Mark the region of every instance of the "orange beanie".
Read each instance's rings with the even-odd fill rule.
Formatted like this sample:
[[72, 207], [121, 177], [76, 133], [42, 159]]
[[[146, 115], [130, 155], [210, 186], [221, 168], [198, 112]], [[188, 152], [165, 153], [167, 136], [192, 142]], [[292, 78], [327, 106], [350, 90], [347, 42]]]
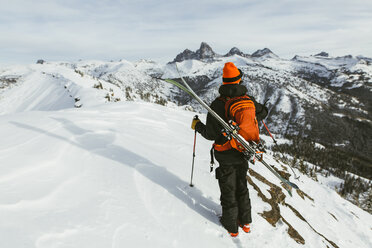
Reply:
[[236, 67], [233, 62], [227, 62], [224, 67], [223, 70], [223, 84], [237, 84], [241, 81], [242, 75], [242, 74], [241, 70]]

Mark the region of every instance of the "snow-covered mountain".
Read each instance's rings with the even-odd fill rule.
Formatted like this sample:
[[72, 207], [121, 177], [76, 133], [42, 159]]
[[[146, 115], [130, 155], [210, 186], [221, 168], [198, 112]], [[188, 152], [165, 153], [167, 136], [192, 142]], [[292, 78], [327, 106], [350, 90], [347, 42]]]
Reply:
[[216, 57], [220, 57], [220, 55], [219, 55], [213, 51], [213, 50], [207, 43], [203, 42], [202, 41], [200, 48], [195, 52], [192, 51], [188, 49], [186, 49], [181, 53], [177, 55], [173, 62], [180, 62], [186, 60], [196, 60], [213, 61]]
[[[302, 176], [296, 182], [301, 190], [295, 191], [292, 198], [281, 188], [280, 181], [259, 163], [253, 164], [247, 177], [251, 197], [253, 222], [251, 234], [242, 233], [233, 240], [219, 224], [218, 217], [221, 212], [218, 187], [214, 173], [209, 173], [209, 151], [211, 143], [198, 136], [193, 180], [195, 187], [189, 187], [192, 154], [193, 132], [190, 128], [190, 120], [195, 113], [175, 106], [169, 107], [138, 101], [125, 101], [106, 104], [89, 102], [85, 97], [99, 99], [104, 96], [92, 94], [91, 89], [102, 92], [90, 87], [83, 89], [81, 85], [74, 85], [66, 78], [55, 79], [49, 70], [36, 81], [36, 75], [30, 77], [34, 79], [12, 86], [12, 97], [33, 102], [31, 98], [39, 104], [32, 106], [21, 105], [26, 109], [21, 110], [19, 104], [17, 110], [11, 113], [0, 115], [0, 219], [0, 247], [24, 248], [85, 247], [257, 247], [327, 247], [342, 248], [355, 247], [366, 248], [372, 246], [372, 216], [339, 196], [333, 189], [342, 182], [333, 176], [327, 177], [317, 174], [317, 182], [295, 169], [296, 173]], [[30, 84], [30, 88], [45, 87], [45, 91], [58, 102], [63, 98], [70, 100], [68, 93], [57, 99], [51, 88], [63, 90], [66, 83], [71, 83], [64, 91], [79, 94], [85, 106], [73, 109], [74, 101], [67, 102], [64, 108], [51, 107], [42, 94], [27, 95], [24, 84]], [[287, 165], [273, 159], [270, 152], [264, 158], [285, 176], [294, 180]], [[270, 146], [270, 138], [263, 136], [266, 141]]]
[[[296, 56], [291, 60], [281, 59], [268, 48], [257, 51], [251, 55], [235, 55], [228, 57], [218, 56], [211, 60], [185, 60], [178, 63], [184, 77], [193, 82], [193, 86], [201, 96], [209, 102], [217, 96], [217, 89], [221, 83], [222, 69], [225, 62], [233, 60], [244, 73], [243, 81], [248, 88], [250, 94], [254, 96], [261, 102], [268, 100], [270, 114], [266, 121], [272, 131], [283, 136], [288, 136], [306, 137], [331, 149], [336, 153], [340, 152], [345, 154], [343, 170], [347, 169], [372, 179], [372, 155], [371, 151], [372, 123], [371, 106], [372, 92], [372, 68], [371, 59], [360, 56], [331, 57], [325, 52], [312, 56]], [[190, 102], [186, 95], [184, 103], [190, 104], [197, 108], [197, 104]]]
[[[202, 43], [197, 51], [188, 50], [177, 55], [174, 61], [167, 64], [160, 64], [153, 61], [143, 60], [133, 63], [125, 60], [108, 62], [100, 61], [56, 62], [47, 62], [40, 60], [38, 64], [14, 66], [0, 68], [0, 114], [5, 116], [27, 111], [55, 111], [75, 107], [78, 111], [90, 108], [101, 107], [104, 103], [130, 101], [143, 101], [160, 104], [172, 108], [179, 106], [183, 109], [205, 112], [200, 106], [187, 95], [174, 86], [161, 79], [169, 78], [178, 79], [179, 75], [175, 67], [176, 61], [180, 72], [203, 99], [209, 103], [218, 95], [218, 88], [221, 84], [222, 68], [227, 61], [232, 61], [244, 72], [243, 83], [248, 87], [249, 93], [262, 103], [268, 99], [269, 115], [265, 122], [275, 137], [284, 137], [294, 144], [284, 151], [299, 161], [305, 159], [332, 171], [343, 178], [351, 172], [369, 179], [372, 178], [372, 156], [371, 152], [372, 122], [371, 111], [372, 59], [360, 56], [332, 57], [325, 52], [310, 56], [296, 56], [291, 60], [282, 59], [267, 48], [256, 51], [252, 55], [244, 53], [234, 46], [226, 55], [217, 54], [208, 44]], [[352, 189], [345, 197], [371, 212], [372, 191], [362, 190], [362, 195]], [[311, 143], [301, 144], [305, 139], [310, 139]], [[286, 147], [284, 143], [281, 152]]]
[[[124, 60], [116, 62], [82, 61], [76, 63], [50, 62], [28, 66], [4, 68], [0, 69], [0, 113], [8, 113], [24, 107], [19, 105], [27, 105], [27, 109], [33, 109], [37, 103], [28, 103], [27, 99], [33, 94], [41, 94], [36, 88], [30, 89], [26, 84], [24, 95], [25, 101], [12, 97], [11, 87], [23, 87], [21, 83], [36, 80], [47, 82], [51, 79], [58, 83], [54, 85], [46, 83], [49, 88], [45, 89], [43, 102], [49, 98], [60, 97], [69, 99], [62, 104], [81, 106], [89, 106], [97, 102], [132, 100], [140, 99], [161, 104], [190, 105], [195, 111], [204, 111], [199, 105], [178, 89], [159, 78], [178, 78], [179, 76], [175, 68], [176, 61], [182, 74], [203, 99], [210, 103], [218, 94], [218, 88], [221, 84], [222, 69], [225, 62], [232, 61], [245, 73], [243, 80], [249, 91], [260, 102], [268, 101], [270, 113], [266, 121], [271, 131], [283, 137], [290, 136], [310, 137], [313, 141], [328, 147], [337, 148], [350, 153], [347, 159], [352, 165], [349, 169], [356, 173], [361, 171], [365, 177], [372, 178], [372, 171], [370, 166], [372, 162], [371, 144], [372, 130], [371, 102], [372, 92], [372, 59], [359, 56], [330, 57], [327, 53], [323, 52], [313, 56], [296, 56], [291, 60], [281, 59], [268, 48], [256, 51], [252, 55], [246, 54], [234, 47], [226, 55], [219, 55], [204, 41], [196, 52], [187, 49], [175, 57], [173, 62], [164, 65], [152, 61], [144, 60], [134, 63]], [[51, 110], [60, 107], [56, 106], [50, 106]], [[56, 96], [50, 92], [56, 92]]]

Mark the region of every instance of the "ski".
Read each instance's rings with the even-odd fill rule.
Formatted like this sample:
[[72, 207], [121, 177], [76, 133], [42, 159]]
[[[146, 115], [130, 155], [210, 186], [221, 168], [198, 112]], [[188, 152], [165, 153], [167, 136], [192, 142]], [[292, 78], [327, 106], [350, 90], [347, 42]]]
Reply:
[[246, 155], [250, 156], [254, 156], [260, 162], [282, 182], [290, 188], [283, 187], [292, 197], [291, 188], [298, 189], [300, 188], [297, 185], [289, 181], [284, 178], [270, 165], [265, 162], [256, 152], [256, 148], [253, 148], [243, 137], [239, 135], [236, 127], [232, 125], [227, 123], [215, 112], [197, 95], [180, 74], [176, 65], [177, 70], [183, 83], [183, 85], [171, 79], [165, 79], [165, 81], [172, 84], [176, 86], [187, 93], [206, 109], [216, 120], [220, 122], [226, 132], [234, 138], [241, 144], [242, 144], [245, 149]]
[[172, 84], [176, 86], [182, 90], [187, 93], [191, 96], [193, 97], [192, 93], [190, 92], [189, 91], [189, 90], [179, 83], [171, 79], [164, 79], [165, 81]]

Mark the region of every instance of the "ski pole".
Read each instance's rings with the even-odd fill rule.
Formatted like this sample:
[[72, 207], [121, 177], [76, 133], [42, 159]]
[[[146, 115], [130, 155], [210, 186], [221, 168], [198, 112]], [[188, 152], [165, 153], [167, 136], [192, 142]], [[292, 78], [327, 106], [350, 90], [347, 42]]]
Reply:
[[275, 144], [276, 146], [277, 144], [277, 142], [269, 130], [267, 126], [263, 120], [262, 121], [262, 122], [269, 134], [273, 140]]
[[[190, 187], [193, 187], [194, 186], [192, 182], [193, 178], [194, 164], [195, 154], [196, 140], [197, 132], [195, 129], [194, 138], [193, 151], [192, 166], [191, 174]], [[198, 119], [198, 115], [195, 115], [194, 118], [194, 120], [197, 120]]]
[[[262, 122], [269, 134], [273, 140], [275, 144], [279, 149], [279, 151], [283, 154], [282, 150], [280, 149], [277, 143], [277, 142], [269, 130], [267, 126], [263, 120], [262, 121]], [[300, 179], [299, 178], [299, 176], [297, 176], [293, 169], [290, 165], [288, 165], [292, 171], [296, 180]]]

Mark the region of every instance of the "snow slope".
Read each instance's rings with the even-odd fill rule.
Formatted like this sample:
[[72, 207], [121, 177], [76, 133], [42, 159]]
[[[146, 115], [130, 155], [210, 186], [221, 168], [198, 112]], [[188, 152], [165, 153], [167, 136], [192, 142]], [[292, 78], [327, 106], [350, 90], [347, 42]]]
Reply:
[[[2, 91], [0, 86], [0, 114], [4, 114], [18, 112], [34, 110], [41, 110], [45, 111], [52, 110], [58, 110], [66, 108], [86, 106], [93, 106], [107, 102], [107, 96], [110, 91], [110, 98], [124, 98], [124, 94], [118, 86], [97, 79], [92, 75], [85, 75], [75, 67], [77, 65], [59, 62], [51, 63], [19, 66], [6, 68], [0, 73], [0, 77], [13, 77], [17, 78], [16, 82], [9, 87], [5, 87]], [[105, 90], [97, 90], [98, 86]]]
[[[211, 143], [198, 136], [193, 188], [189, 187], [194, 132], [190, 128], [190, 122], [195, 113], [187, 111], [168, 102], [166, 107], [138, 100], [146, 97], [155, 102], [164, 98], [171, 101], [176, 91], [174, 87], [159, 80], [154, 80], [152, 76], [177, 77], [177, 73], [173, 65], [160, 66], [150, 61], [143, 61], [133, 64], [126, 61], [112, 62], [86, 61], [77, 63], [50, 62], [42, 65], [14, 66], [0, 70], [0, 247], [22, 248], [87, 247], [271, 247], [372, 247], [372, 216], [339, 196], [333, 189], [343, 181], [332, 176], [327, 178], [318, 175], [318, 183], [302, 174], [299, 182], [294, 180], [287, 166], [274, 160], [268, 153], [264, 159], [301, 187], [301, 191], [293, 192], [293, 197], [288, 196], [278, 180], [263, 166], [258, 163], [252, 166], [247, 178], [251, 195], [253, 223], [251, 234], [241, 233], [237, 239], [231, 239], [219, 224], [218, 217], [221, 213], [219, 202], [219, 189], [213, 173], [209, 173], [209, 151]], [[194, 61], [179, 62], [180, 73], [210, 76], [216, 78], [221, 76], [215, 65]], [[250, 61], [235, 55], [235, 63], [242, 65]], [[283, 97], [282, 112], [291, 109]], [[297, 85], [291, 82], [288, 89], [295, 91]], [[289, 62], [278, 65], [283, 69], [290, 66]], [[114, 103], [117, 99], [135, 100]], [[270, 137], [261, 136], [269, 143]], [[223, 65], [223, 59], [215, 64]], [[270, 59], [265, 62], [270, 66]]]
[[[189, 127], [193, 112], [140, 102], [121, 102], [92, 107], [67, 109], [56, 111], [31, 111], [0, 115], [0, 247], [24, 248], [29, 247], [47, 248], [64, 247], [274, 247], [372, 247], [372, 216], [342, 198], [326, 185], [329, 179], [321, 178], [325, 183], [321, 184], [303, 176], [296, 182], [307, 195], [295, 192], [291, 198], [276, 188], [280, 182], [264, 167], [257, 163], [251, 167], [249, 190], [251, 195], [253, 223], [251, 234], [241, 233], [237, 239], [230, 238], [219, 224], [217, 215], [221, 213], [219, 202], [219, 190], [213, 173], [209, 173], [209, 155], [210, 143], [198, 136], [193, 188], [189, 187], [192, 154], [193, 132]], [[278, 208], [282, 217], [273, 226], [265, 218], [265, 211], [271, 211], [273, 206]], [[289, 225], [303, 238], [304, 243], [291, 237], [287, 230], [294, 232]], [[285, 167], [267, 155], [265, 159], [279, 169]], [[269, 201], [279, 195], [285, 198], [275, 203]], [[261, 181], [259, 175], [263, 176], [268, 182]]]

